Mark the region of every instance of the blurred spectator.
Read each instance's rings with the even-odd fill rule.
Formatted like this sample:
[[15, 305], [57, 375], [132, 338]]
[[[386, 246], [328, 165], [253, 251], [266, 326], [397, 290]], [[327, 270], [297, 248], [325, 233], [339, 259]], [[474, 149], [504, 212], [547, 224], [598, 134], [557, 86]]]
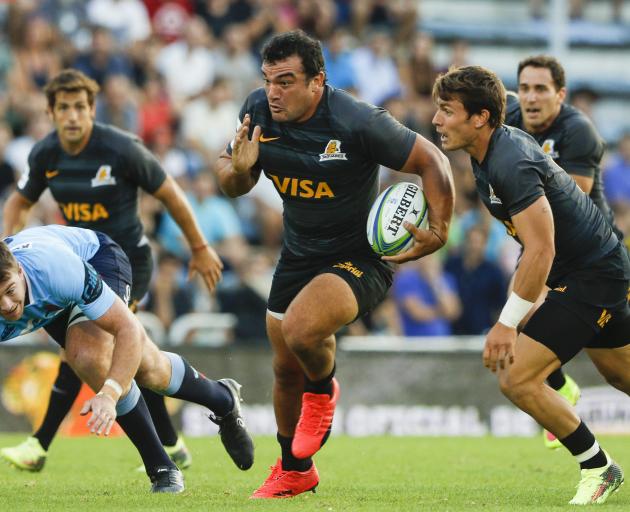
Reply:
[[10, 126], [8, 124], [0, 122], [0, 198], [5, 198], [7, 193], [15, 182], [16, 172], [12, 165], [8, 161], [6, 157], [6, 149], [13, 136]]
[[[236, 269], [246, 254], [248, 250], [247, 244], [242, 235], [239, 218], [230, 202], [226, 199], [217, 195], [217, 188], [213, 176], [206, 172], [201, 172], [193, 179], [192, 190], [187, 196], [200, 227], [208, 243], [212, 245], [224, 262]], [[189, 259], [188, 247], [184, 241], [181, 231], [170, 215], [165, 213], [158, 229], [158, 237], [160, 242], [165, 249], [183, 260]]]
[[383, 0], [352, 0], [352, 26], [354, 34], [358, 36], [363, 35], [364, 31], [369, 28], [385, 28], [395, 33], [400, 42], [404, 41], [408, 42], [415, 29], [417, 17], [417, 2], [414, 0], [399, 0], [395, 1]]
[[[163, 168], [169, 175], [178, 180], [187, 178], [189, 173], [189, 158], [185, 151], [174, 145], [174, 137], [172, 129], [166, 126], [153, 129], [152, 137], [147, 141], [149, 147], [159, 160]], [[185, 188], [183, 183], [179, 184]]]
[[249, 93], [262, 85], [260, 70], [260, 64], [252, 52], [249, 34], [245, 25], [229, 25], [223, 35], [224, 46], [215, 53], [218, 75], [229, 80], [232, 86], [232, 94], [234, 101], [240, 105]]
[[26, 130], [24, 134], [11, 140], [7, 145], [5, 151], [5, 159], [17, 172], [21, 176], [28, 168], [28, 156], [34, 144], [48, 134], [52, 129], [52, 125], [48, 117], [43, 108], [31, 113], [28, 122]]
[[248, 250], [245, 256], [235, 269], [237, 278], [219, 287], [217, 291], [217, 298], [221, 312], [234, 314], [237, 318], [235, 334], [238, 343], [253, 343], [258, 342], [267, 345], [266, 322], [267, 299], [270, 291], [275, 261], [265, 251], [255, 250]]
[[206, 161], [215, 161], [220, 152], [224, 150], [228, 143], [234, 136], [235, 128], [239, 112], [239, 105], [232, 99], [231, 84], [225, 79], [218, 77], [206, 93], [197, 99], [190, 102], [183, 109], [181, 119], [181, 132], [184, 139], [187, 144], [205, 157]]
[[151, 30], [151, 26], [147, 10], [142, 0], [88, 0], [87, 5], [87, 13], [89, 22], [94, 25], [105, 27], [113, 33], [116, 40], [121, 46], [126, 46], [149, 37]]
[[165, 78], [171, 99], [178, 112], [186, 101], [200, 93], [213, 82], [216, 71], [213, 53], [210, 49], [210, 36], [204, 21], [195, 16], [186, 26], [184, 38], [167, 45], [160, 51], [157, 61], [157, 68]]
[[155, 74], [148, 78], [141, 93], [139, 111], [139, 135], [147, 144], [154, 139], [156, 131], [163, 130], [170, 130], [173, 120], [173, 110], [162, 78]]
[[630, 203], [630, 130], [623, 134], [618, 144], [618, 151], [608, 159], [603, 170], [603, 175], [604, 189], [606, 197], [613, 208], [618, 207], [619, 203]]
[[453, 334], [469, 335], [482, 334], [496, 322], [501, 309], [505, 302], [507, 291], [507, 283], [500, 267], [495, 263], [488, 261], [485, 254], [487, 241], [487, 234], [484, 228], [480, 226], [474, 226], [465, 233], [465, 240], [456, 254], [449, 257], [445, 265], [445, 271], [454, 277], [461, 303], [461, 313], [453, 323]]
[[453, 276], [443, 271], [441, 262], [436, 254], [431, 254], [418, 260], [409, 262], [399, 268], [394, 277], [392, 292], [397, 305], [401, 321], [403, 336], [444, 336], [452, 334], [450, 322], [459, 317], [461, 308]]
[[111, 75], [106, 79], [102, 93], [98, 98], [96, 104], [96, 120], [101, 123], [110, 124], [127, 131], [137, 134], [139, 131], [139, 117], [137, 104], [135, 100], [132, 87], [127, 77], [123, 75]]
[[243, 23], [249, 20], [254, 12], [250, 1], [244, 0], [197, 0], [195, 11], [206, 23], [216, 38], [222, 38], [226, 30], [230, 25]]
[[356, 86], [355, 74], [352, 67], [352, 53], [350, 45], [350, 38], [344, 29], [336, 29], [328, 40], [323, 46], [323, 53], [325, 61], [326, 75], [327, 80], [333, 87], [344, 89], [354, 93]]
[[162, 322], [167, 329], [177, 317], [193, 311], [193, 288], [187, 281], [186, 268], [177, 257], [162, 250], [158, 256], [158, 262], [155, 274], [151, 284], [145, 308], [154, 313]]
[[193, 0], [143, 0], [149, 15], [153, 31], [163, 42], [170, 43], [184, 36], [187, 26], [191, 19], [194, 13]]
[[593, 110], [594, 104], [597, 102], [598, 96], [594, 91], [588, 88], [579, 88], [572, 91], [570, 95], [570, 104], [585, 113], [590, 119], [594, 121]]
[[37, 13], [45, 18], [49, 23], [58, 28], [63, 35], [78, 49], [84, 49], [88, 44], [89, 38], [89, 32], [87, 28], [87, 10], [85, 0], [41, 0], [37, 9]]
[[384, 101], [391, 97], [399, 95], [402, 89], [398, 70], [392, 55], [392, 44], [391, 37], [383, 31], [377, 31], [370, 36], [368, 45], [355, 49], [352, 56], [352, 67], [355, 77], [359, 99], [375, 105], [382, 105]]
[[73, 67], [81, 71], [96, 81], [102, 87], [109, 76], [114, 75], [123, 75], [129, 78], [132, 78], [132, 70], [130, 61], [125, 55], [115, 50], [111, 32], [106, 28], [101, 26], [97, 26], [92, 29], [91, 45], [89, 49], [78, 57], [75, 61]]
[[437, 75], [437, 67], [434, 61], [433, 53], [434, 45], [433, 37], [428, 33], [421, 32], [416, 35], [413, 41], [412, 49], [408, 63], [408, 77], [412, 93], [421, 97], [431, 99], [433, 84]]
[[296, 0], [296, 7], [299, 26], [308, 33], [321, 40], [329, 38], [334, 28], [337, 17], [337, 9], [335, 3], [331, 0], [319, 0], [315, 2], [311, 0]]

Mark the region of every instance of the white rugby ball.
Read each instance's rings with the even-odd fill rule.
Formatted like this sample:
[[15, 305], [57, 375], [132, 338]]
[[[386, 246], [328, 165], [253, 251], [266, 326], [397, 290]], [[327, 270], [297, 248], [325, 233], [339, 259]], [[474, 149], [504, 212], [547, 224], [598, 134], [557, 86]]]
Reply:
[[425, 228], [428, 222], [426, 197], [419, 185], [409, 182], [400, 182], [389, 187], [380, 194], [372, 206], [367, 220], [367, 235], [368, 241], [372, 248], [377, 254], [391, 256], [409, 249], [414, 241], [413, 237], [403, 226], [403, 222], [407, 221], [420, 228]]

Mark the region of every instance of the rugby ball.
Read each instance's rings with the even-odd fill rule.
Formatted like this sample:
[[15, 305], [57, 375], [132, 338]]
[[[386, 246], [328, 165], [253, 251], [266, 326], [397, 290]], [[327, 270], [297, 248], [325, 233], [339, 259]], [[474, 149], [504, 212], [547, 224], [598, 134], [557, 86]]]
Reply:
[[377, 254], [391, 256], [409, 249], [414, 241], [413, 237], [403, 226], [403, 221], [408, 221], [417, 227], [425, 229], [428, 223], [427, 212], [427, 203], [423, 192], [419, 185], [409, 182], [401, 182], [390, 186], [381, 193], [373, 204], [369, 213], [367, 224], [367, 235], [368, 241], [372, 248]]

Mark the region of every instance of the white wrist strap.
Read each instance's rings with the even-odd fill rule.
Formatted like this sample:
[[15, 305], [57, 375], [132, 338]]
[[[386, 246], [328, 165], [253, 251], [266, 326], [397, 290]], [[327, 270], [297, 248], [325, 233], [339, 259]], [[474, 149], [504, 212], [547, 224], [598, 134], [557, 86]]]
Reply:
[[535, 303], [523, 299], [514, 292], [512, 292], [502, 310], [498, 321], [506, 326], [513, 328], [516, 328]]
[[108, 386], [116, 392], [119, 398], [122, 395], [123, 391], [122, 387], [116, 380], [109, 378], [104, 381], [103, 387]]

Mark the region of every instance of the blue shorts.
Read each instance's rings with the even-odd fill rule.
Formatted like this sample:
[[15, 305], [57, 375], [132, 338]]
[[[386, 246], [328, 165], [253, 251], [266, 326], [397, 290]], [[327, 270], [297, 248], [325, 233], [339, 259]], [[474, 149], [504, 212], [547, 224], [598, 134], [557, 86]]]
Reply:
[[[100, 248], [88, 262], [96, 271], [101, 279], [127, 304], [130, 298], [132, 279], [132, 273], [130, 263], [128, 258], [119, 245], [106, 235], [95, 231], [100, 243]], [[73, 305], [67, 308], [50, 323], [43, 327], [46, 331], [61, 347], [65, 347], [66, 329], [73, 324], [89, 320], [78, 307]]]

